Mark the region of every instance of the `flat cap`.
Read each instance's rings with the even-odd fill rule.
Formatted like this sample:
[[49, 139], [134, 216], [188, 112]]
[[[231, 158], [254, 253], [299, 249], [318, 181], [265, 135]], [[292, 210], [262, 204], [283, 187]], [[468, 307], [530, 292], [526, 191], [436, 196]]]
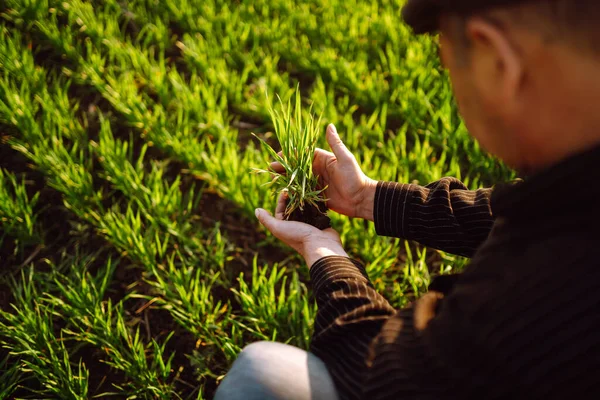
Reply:
[[466, 15], [476, 12], [496, 7], [510, 6], [535, 1], [533, 0], [408, 0], [402, 10], [402, 16], [404, 20], [413, 30], [417, 34], [434, 32], [439, 29], [439, 19], [442, 14], [451, 13]]

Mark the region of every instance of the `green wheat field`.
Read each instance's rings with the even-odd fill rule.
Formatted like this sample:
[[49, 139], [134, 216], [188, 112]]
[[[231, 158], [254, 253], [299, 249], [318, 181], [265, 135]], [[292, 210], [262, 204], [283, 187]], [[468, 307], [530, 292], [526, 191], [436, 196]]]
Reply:
[[[325, 126], [332, 121], [368, 176], [375, 179], [426, 184], [448, 174], [459, 178], [473, 188], [514, 178], [511, 170], [483, 152], [471, 138], [458, 115], [447, 74], [439, 63], [436, 37], [414, 37], [400, 19], [401, 0], [360, 1], [356, 0], [1, 0], [0, 13], [0, 398], [71, 399], [102, 398], [159, 399], [211, 399], [221, 379], [244, 346], [258, 340], [276, 340], [308, 349], [316, 309], [308, 282], [308, 271], [299, 256], [262, 230], [254, 217], [255, 207], [273, 208], [276, 202], [268, 186], [269, 175], [252, 173], [252, 168], [266, 168], [269, 157], [253, 134], [275, 144], [268, 99], [278, 95], [286, 103], [300, 86], [303, 107], [322, 115], [320, 147], [326, 148]], [[467, 260], [397, 239], [377, 237], [372, 223], [330, 215], [350, 254], [364, 262], [375, 286], [396, 307], [403, 306], [425, 291], [432, 275], [459, 271]]]

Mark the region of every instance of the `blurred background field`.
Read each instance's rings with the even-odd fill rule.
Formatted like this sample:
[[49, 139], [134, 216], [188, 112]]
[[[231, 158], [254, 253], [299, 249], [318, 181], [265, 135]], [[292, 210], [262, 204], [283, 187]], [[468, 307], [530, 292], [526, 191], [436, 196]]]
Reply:
[[[261, 0], [245, 1], [193, 0], [2, 0], [0, 8], [0, 398], [212, 398], [215, 388], [243, 346], [257, 340], [278, 340], [308, 349], [315, 309], [302, 260], [259, 228], [252, 213], [257, 206], [273, 209], [275, 200], [264, 184], [269, 177], [250, 173], [252, 168], [264, 168], [268, 160], [251, 132], [270, 141], [273, 137], [265, 91], [286, 101], [299, 84], [305, 105], [322, 114], [323, 148], [326, 124], [333, 123], [370, 178], [425, 184], [447, 175], [458, 177], [473, 188], [511, 179], [514, 172], [484, 153], [468, 135], [457, 113], [447, 76], [438, 60], [436, 38], [412, 36], [400, 19], [401, 0]], [[366, 264], [373, 283], [394, 306], [401, 307], [427, 289], [431, 275], [461, 270], [466, 260], [400, 240], [376, 237], [373, 224], [332, 215], [334, 227], [340, 232], [348, 252]]]

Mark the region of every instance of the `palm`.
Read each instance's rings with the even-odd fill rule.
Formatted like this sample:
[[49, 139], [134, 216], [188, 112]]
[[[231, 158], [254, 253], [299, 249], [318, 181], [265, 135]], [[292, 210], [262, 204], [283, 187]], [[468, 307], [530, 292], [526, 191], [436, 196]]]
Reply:
[[[324, 193], [328, 201], [327, 204], [330, 209], [339, 213], [352, 217], [356, 216], [356, 207], [359, 202], [364, 180], [362, 172], [356, 163], [340, 163], [332, 153], [323, 151], [317, 153], [315, 157], [315, 174], [319, 175], [322, 187], [328, 186]], [[322, 166], [326, 168], [319, 168]]]
[[282, 192], [278, 199], [274, 217], [264, 210], [257, 210], [257, 216], [263, 225], [264, 225], [278, 238], [299, 252], [305, 259], [309, 267], [322, 257], [332, 255], [347, 256], [342, 246], [339, 234], [331, 228], [320, 230], [310, 225], [300, 222], [284, 220], [284, 215], [287, 199], [287, 192]]

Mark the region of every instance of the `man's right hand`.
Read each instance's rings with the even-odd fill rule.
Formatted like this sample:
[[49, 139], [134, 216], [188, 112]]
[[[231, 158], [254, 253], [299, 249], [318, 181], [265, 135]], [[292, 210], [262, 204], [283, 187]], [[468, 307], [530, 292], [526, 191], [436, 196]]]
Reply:
[[[361, 170], [355, 157], [346, 147], [340, 138], [334, 125], [330, 124], [327, 128], [326, 137], [332, 153], [318, 148], [315, 152], [313, 163], [313, 173], [319, 177], [319, 183], [321, 187], [328, 186], [323, 195], [328, 199], [327, 206], [334, 211], [352, 217], [358, 217], [373, 221], [373, 208], [377, 182], [367, 177]], [[270, 165], [272, 170], [279, 172], [283, 170], [282, 166], [275, 162]]]

